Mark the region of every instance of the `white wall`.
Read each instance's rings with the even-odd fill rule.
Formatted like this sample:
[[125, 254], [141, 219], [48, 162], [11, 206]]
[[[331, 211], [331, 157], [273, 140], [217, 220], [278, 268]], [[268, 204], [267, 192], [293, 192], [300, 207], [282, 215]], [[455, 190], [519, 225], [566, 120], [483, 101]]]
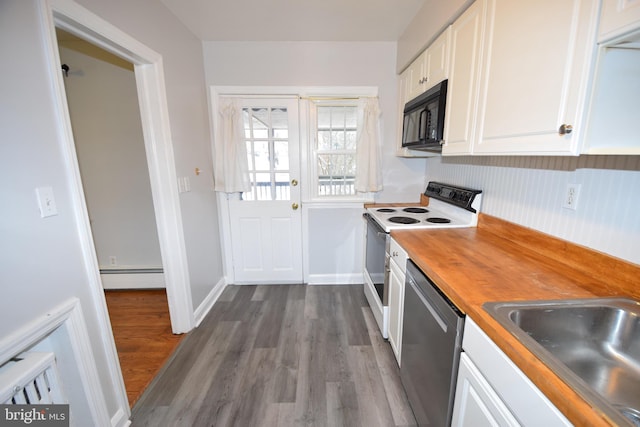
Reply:
[[[61, 62], [71, 66], [71, 72], [64, 80], [76, 148], [98, 261], [100, 268], [161, 268], [162, 264], [143, 136], [133, 66], [82, 40], [61, 41], [65, 47], [60, 49]], [[116, 257], [116, 263], [112, 265], [110, 257]]]
[[417, 201], [422, 191], [425, 159], [403, 159], [395, 156], [395, 139], [397, 123], [397, 78], [394, 66], [396, 55], [395, 43], [387, 42], [203, 42], [207, 85], [225, 86], [374, 86], [379, 88], [379, 99], [382, 112], [383, 158], [383, 180], [384, 190], [376, 196], [377, 201]]
[[304, 211], [307, 216], [308, 231], [310, 243], [308, 250], [308, 264], [305, 276], [309, 284], [342, 284], [363, 283], [364, 235], [364, 223], [362, 217], [362, 209], [346, 206], [340, 208], [332, 207], [324, 207], [319, 204], [310, 207], [304, 207]]
[[[223, 276], [223, 272], [216, 198], [213, 189], [213, 179], [210, 145], [211, 143], [201, 43], [160, 2], [153, 0], [130, 1], [126, 0], [115, 0], [106, 2], [102, 0], [79, 0], [80, 4], [163, 56], [167, 96], [177, 175], [189, 178], [191, 191], [181, 194], [181, 207], [191, 286], [191, 291], [194, 308], [198, 307]], [[198, 175], [194, 172], [197, 167], [202, 172]]]
[[[434, 158], [429, 160], [426, 171], [428, 180], [436, 180], [476, 188], [483, 189], [482, 212], [600, 251], [640, 265], [640, 156], [581, 156], [577, 158], [569, 157], [486, 157]], [[582, 184], [576, 211], [561, 207], [568, 183]]]

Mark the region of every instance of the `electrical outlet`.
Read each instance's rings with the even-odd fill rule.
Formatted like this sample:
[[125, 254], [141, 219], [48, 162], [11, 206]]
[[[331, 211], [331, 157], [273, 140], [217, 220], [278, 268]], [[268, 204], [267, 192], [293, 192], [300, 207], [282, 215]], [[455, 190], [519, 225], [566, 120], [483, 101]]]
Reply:
[[566, 188], [565, 196], [564, 201], [562, 206], [567, 209], [576, 210], [580, 192], [581, 186], [580, 184], [568, 184]]
[[109, 256], [110, 265], [113, 266], [117, 266], [117, 260], [116, 256]]

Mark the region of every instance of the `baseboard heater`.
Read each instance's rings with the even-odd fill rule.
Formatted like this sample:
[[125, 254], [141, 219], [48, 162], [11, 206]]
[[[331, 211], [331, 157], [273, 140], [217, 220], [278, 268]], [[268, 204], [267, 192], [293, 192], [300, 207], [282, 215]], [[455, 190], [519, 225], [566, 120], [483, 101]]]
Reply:
[[100, 270], [100, 274], [144, 274], [163, 273], [163, 268], [139, 268], [129, 269], [125, 268], [123, 269], [105, 268]]
[[104, 289], [151, 289], [166, 288], [163, 268], [108, 268], [100, 269], [101, 278]]

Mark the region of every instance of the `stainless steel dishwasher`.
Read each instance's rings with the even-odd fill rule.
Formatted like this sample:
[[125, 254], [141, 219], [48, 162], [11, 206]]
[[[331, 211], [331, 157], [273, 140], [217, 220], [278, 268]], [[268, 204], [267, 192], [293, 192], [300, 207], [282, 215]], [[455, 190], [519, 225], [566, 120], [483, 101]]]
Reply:
[[404, 307], [401, 366], [401, 379], [413, 411], [419, 426], [427, 426], [442, 427], [449, 426], [451, 421], [459, 361], [461, 352], [464, 316], [435, 286], [410, 259], [407, 264]]

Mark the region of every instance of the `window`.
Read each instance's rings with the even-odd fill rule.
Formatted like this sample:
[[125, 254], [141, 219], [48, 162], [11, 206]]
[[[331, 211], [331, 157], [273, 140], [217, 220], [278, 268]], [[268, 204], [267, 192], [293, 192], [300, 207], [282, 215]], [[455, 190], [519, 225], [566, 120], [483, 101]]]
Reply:
[[357, 120], [357, 105], [353, 102], [346, 101], [329, 104], [321, 102], [316, 102], [315, 115], [316, 122], [315, 133], [315, 145], [316, 177], [317, 181], [316, 194], [321, 197], [333, 197], [355, 196]]
[[248, 160], [248, 169], [251, 185], [251, 191], [243, 193], [243, 200], [290, 200], [290, 192], [289, 149], [288, 116], [287, 108], [265, 107], [243, 108], [243, 118]]

